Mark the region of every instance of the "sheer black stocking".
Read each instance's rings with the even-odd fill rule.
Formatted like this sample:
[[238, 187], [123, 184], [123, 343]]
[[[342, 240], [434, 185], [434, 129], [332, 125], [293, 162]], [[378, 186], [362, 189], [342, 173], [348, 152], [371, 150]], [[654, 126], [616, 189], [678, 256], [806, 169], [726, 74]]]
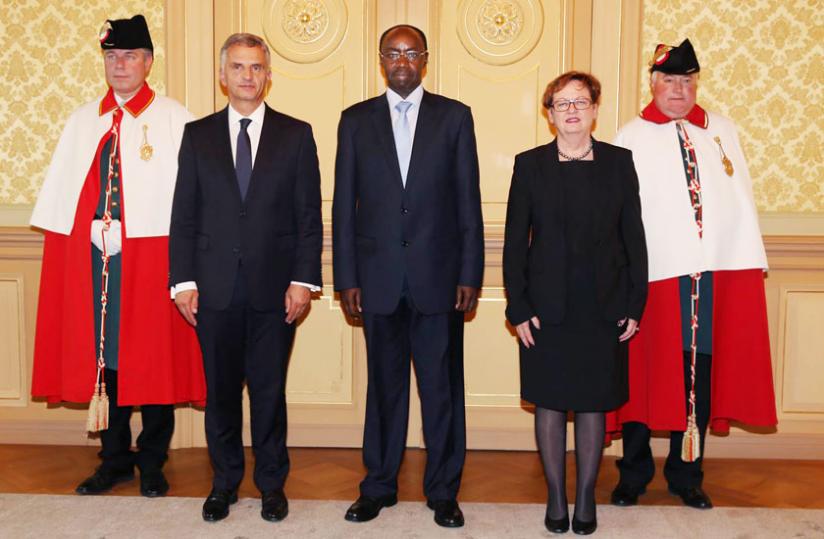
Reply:
[[575, 448], [577, 477], [576, 482], [576, 498], [574, 516], [580, 521], [589, 522], [596, 518], [595, 501], [595, 487], [601, 461], [605, 432], [605, 414], [601, 412], [575, 412]]
[[548, 487], [548, 496], [547, 513], [550, 519], [563, 519], [568, 513], [566, 490], [566, 464], [565, 460], [566, 446], [566, 424], [567, 416], [566, 412], [536, 407], [535, 420], [535, 432]]

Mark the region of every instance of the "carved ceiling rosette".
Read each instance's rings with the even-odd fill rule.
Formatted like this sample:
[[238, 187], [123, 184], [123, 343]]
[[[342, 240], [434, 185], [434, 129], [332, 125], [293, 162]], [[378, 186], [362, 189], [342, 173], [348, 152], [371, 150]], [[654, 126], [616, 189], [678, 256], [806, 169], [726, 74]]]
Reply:
[[343, 0], [266, 0], [262, 12], [264, 16], [263, 25], [265, 37], [276, 53], [290, 61], [298, 63], [314, 63], [323, 60], [337, 48], [345, 33], [347, 25], [347, 10]]
[[516, 62], [526, 56], [535, 46], [540, 38], [543, 27], [543, 10], [540, 0], [463, 0], [458, 7], [458, 34], [462, 44], [469, 54], [483, 62], [494, 65], [507, 65]]

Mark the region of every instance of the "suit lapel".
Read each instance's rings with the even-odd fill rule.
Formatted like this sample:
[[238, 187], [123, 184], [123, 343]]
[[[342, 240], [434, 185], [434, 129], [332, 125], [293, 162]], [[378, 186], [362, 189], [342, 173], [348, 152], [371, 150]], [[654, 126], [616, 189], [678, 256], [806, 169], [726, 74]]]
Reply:
[[409, 169], [407, 174], [406, 187], [408, 190], [416, 171], [420, 170], [427, 154], [428, 145], [432, 142], [433, 137], [431, 135], [434, 130], [435, 122], [437, 115], [433, 109], [433, 105], [431, 97], [429, 93], [424, 91], [416, 124]]
[[397, 185], [403, 186], [394, 139], [388, 102], [385, 94], [375, 100], [373, 110], [371, 114], [371, 120], [376, 131], [380, 146], [389, 167], [397, 181]]
[[558, 161], [557, 143], [554, 139], [550, 144], [546, 145], [539, 160], [540, 171], [540, 175], [545, 183], [546, 188], [546, 192], [549, 198], [549, 203], [553, 205], [553, 212], [555, 224], [563, 230], [565, 227], [565, 207], [563, 189], [561, 184], [560, 169]]
[[609, 214], [608, 210], [610, 205], [615, 201], [621, 199], [620, 194], [614, 192], [616, 183], [615, 181], [616, 170], [612, 158], [613, 154], [605, 149], [605, 144], [593, 139], [593, 148], [595, 163], [595, 170], [596, 188], [592, 194], [592, 204], [595, 210], [596, 222], [595, 230], [597, 234], [602, 234], [604, 225], [608, 222], [606, 218]]
[[[228, 181], [233, 182], [237, 187], [237, 179], [234, 166], [234, 160], [232, 154], [229, 128], [228, 123], [228, 106], [214, 115], [214, 157], [220, 168], [221, 175]], [[239, 200], [240, 192], [238, 187], [235, 189]]]
[[274, 158], [270, 151], [262, 150], [262, 148], [273, 149], [277, 148], [276, 139], [278, 135], [277, 122], [277, 118], [273, 110], [267, 105], [265, 105], [265, 112], [256, 154], [253, 163], [254, 163], [250, 180], [249, 188], [245, 199], [249, 201], [252, 192], [258, 190], [255, 186], [262, 181], [266, 174], [266, 168], [267, 160]]

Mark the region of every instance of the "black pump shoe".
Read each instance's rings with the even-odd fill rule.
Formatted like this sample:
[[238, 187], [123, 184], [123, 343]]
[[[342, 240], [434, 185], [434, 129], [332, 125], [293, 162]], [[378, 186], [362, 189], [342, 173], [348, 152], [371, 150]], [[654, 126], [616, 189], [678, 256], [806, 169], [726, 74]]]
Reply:
[[588, 535], [593, 533], [597, 528], [597, 518], [594, 518], [590, 521], [586, 522], [578, 520], [576, 517], [573, 517], [572, 522], [572, 529], [575, 534], [582, 535]]
[[565, 533], [569, 530], [570, 526], [570, 521], [568, 513], [559, 519], [554, 519], [550, 518], [548, 510], [545, 517], [545, 526], [549, 532], [556, 533], [556, 534]]

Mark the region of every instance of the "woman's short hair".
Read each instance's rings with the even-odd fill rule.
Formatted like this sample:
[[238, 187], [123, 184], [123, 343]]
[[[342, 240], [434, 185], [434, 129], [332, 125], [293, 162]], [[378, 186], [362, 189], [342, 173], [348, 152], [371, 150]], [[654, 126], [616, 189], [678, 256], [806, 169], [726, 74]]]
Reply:
[[542, 101], [543, 106], [548, 109], [552, 107], [552, 99], [553, 95], [562, 89], [568, 84], [573, 81], [579, 82], [587, 88], [589, 92], [591, 101], [596, 105], [599, 101], [601, 90], [601, 85], [597, 78], [590, 74], [585, 72], [575, 71], [569, 71], [557, 77], [548, 84], [544, 93]]

